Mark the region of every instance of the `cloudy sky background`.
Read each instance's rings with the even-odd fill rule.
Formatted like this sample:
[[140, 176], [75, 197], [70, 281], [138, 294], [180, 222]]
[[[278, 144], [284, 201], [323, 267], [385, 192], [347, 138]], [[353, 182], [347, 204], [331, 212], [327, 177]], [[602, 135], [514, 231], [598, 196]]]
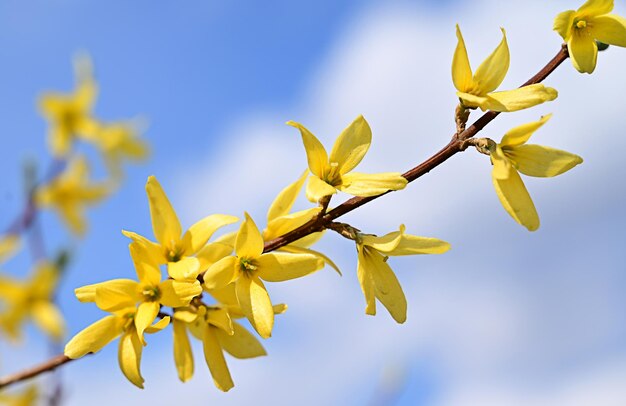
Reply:
[[[624, 239], [626, 188], [622, 179], [624, 142], [623, 129], [626, 49], [612, 48], [601, 55], [594, 75], [579, 75], [568, 60], [546, 83], [561, 92], [556, 102], [497, 118], [481, 135], [497, 139], [510, 128], [554, 112], [554, 118], [533, 136], [532, 142], [579, 153], [586, 162], [558, 179], [524, 179], [543, 221], [540, 230], [531, 234], [515, 223], [501, 207], [491, 185], [489, 159], [468, 149], [400, 193], [389, 195], [346, 216], [345, 220], [367, 232], [384, 234], [404, 223], [410, 233], [447, 239], [454, 248], [446, 255], [389, 259], [406, 292], [409, 308], [407, 323], [398, 326], [381, 305], [376, 318], [364, 315], [364, 300], [355, 276], [355, 246], [329, 233], [319, 246], [345, 271], [342, 279], [329, 269], [297, 281], [268, 285], [273, 302], [289, 303], [289, 311], [278, 318], [272, 339], [263, 342], [270, 356], [252, 360], [227, 359], [236, 387], [225, 395], [214, 388], [198, 346], [195, 379], [183, 385], [176, 378], [169, 333], [150, 337], [142, 365], [147, 388], [141, 392], [125, 380], [116, 364], [117, 345], [62, 369], [68, 404], [243, 404], [311, 404], [488, 405], [618, 405], [626, 402], [626, 285]], [[475, 68], [500, 41], [499, 26], [506, 28], [511, 50], [511, 69], [501, 88], [516, 88], [557, 53], [561, 39], [551, 30], [554, 14], [580, 5], [573, 1], [506, 3], [493, 0], [463, 1], [316, 2], [231, 5], [194, 1], [181, 8], [170, 4], [60, 1], [0, 2], [0, 60], [4, 61], [0, 84], [0, 169], [5, 175], [0, 186], [0, 220], [7, 225], [21, 206], [20, 168], [27, 159], [46, 167], [45, 122], [35, 113], [35, 97], [44, 89], [71, 90], [71, 56], [82, 49], [93, 55], [102, 92], [95, 112], [104, 119], [118, 119], [141, 114], [151, 122], [145, 136], [154, 149], [151, 160], [142, 166], [129, 166], [125, 184], [114, 197], [89, 212], [90, 235], [69, 245], [75, 248], [75, 259], [59, 293], [71, 335], [103, 316], [94, 306], [79, 305], [71, 293], [75, 287], [107, 279], [134, 276], [122, 228], [152, 235], [143, 183], [149, 174], [157, 175], [186, 227], [209, 213], [241, 214], [247, 209], [261, 225], [275, 193], [297, 178], [307, 163], [298, 132], [283, 123], [290, 119], [303, 123], [330, 148], [337, 134], [359, 114], [365, 115], [373, 130], [373, 145], [358, 171], [403, 171], [416, 165], [447, 143], [454, 130], [455, 96], [449, 73], [455, 43], [454, 24], [460, 23]], [[21, 348], [0, 344], [1, 372], [10, 372], [45, 359], [50, 351], [40, 333], [32, 328]], [[71, 241], [53, 214], [42, 217], [50, 252]], [[2, 267], [9, 273], [20, 274], [29, 267], [29, 256], [24, 253]], [[615, 12], [626, 16], [626, 7], [619, 3]]]

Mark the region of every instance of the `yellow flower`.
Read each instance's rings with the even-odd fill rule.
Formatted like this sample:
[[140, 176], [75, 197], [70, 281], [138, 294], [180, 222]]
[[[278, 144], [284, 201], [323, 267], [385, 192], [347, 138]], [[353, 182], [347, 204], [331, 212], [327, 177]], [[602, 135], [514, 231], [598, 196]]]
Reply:
[[[292, 213], [290, 211], [308, 175], [308, 170], [306, 170], [299, 179], [282, 190], [273, 202], [268, 211], [267, 216], [267, 227], [263, 232], [263, 237], [264, 241], [269, 241], [285, 234], [301, 226], [320, 213], [322, 207], [316, 207]], [[332, 260], [322, 253], [308, 248], [320, 239], [325, 231], [313, 233], [279, 249], [281, 251], [296, 253], [307, 253], [312, 254], [324, 260], [326, 264], [330, 266], [341, 275], [339, 268]]]
[[75, 62], [76, 79], [77, 83], [75, 91], [70, 94], [48, 93], [41, 96], [39, 103], [40, 108], [50, 125], [48, 139], [49, 146], [54, 156], [61, 157], [65, 156], [71, 151], [74, 139], [78, 137], [83, 138], [93, 136], [97, 128], [97, 122], [90, 116], [97, 94], [97, 85], [91, 74], [91, 64], [89, 60], [84, 58]]
[[262, 235], [253, 220], [245, 212], [245, 219], [241, 225], [235, 241], [235, 256], [228, 256], [211, 265], [204, 275], [204, 287], [209, 290], [222, 288], [231, 283], [235, 283], [236, 294], [238, 302], [243, 312], [261, 337], [266, 338], [270, 337], [274, 321], [274, 313], [271, 301], [262, 280], [273, 282], [278, 282], [301, 277], [321, 269], [324, 265], [324, 261], [311, 254], [296, 254], [277, 252], [263, 253], [264, 245]]
[[0, 393], [0, 404], [8, 406], [33, 406], [37, 404], [37, 401], [40, 396], [37, 387], [32, 385], [19, 393]]
[[386, 173], [372, 174], [350, 173], [361, 161], [370, 147], [372, 134], [369, 126], [363, 116], [359, 116], [339, 135], [329, 156], [324, 147], [316, 137], [301, 124], [291, 121], [287, 124], [299, 129], [301, 133], [307, 156], [309, 169], [312, 174], [307, 185], [306, 196], [311, 202], [316, 202], [325, 197], [334, 194], [339, 190], [355, 196], [375, 196], [391, 190], [399, 190], [404, 188], [408, 182], [398, 173]]
[[401, 225], [398, 231], [387, 234], [381, 237], [377, 237], [373, 235], [359, 234], [357, 241], [358, 262], [357, 267], [357, 275], [366, 300], [366, 315], [376, 315], [376, 304], [375, 299], [379, 300], [387, 309], [396, 322], [404, 323], [406, 319], [407, 303], [402, 289], [393, 271], [387, 262], [388, 256], [396, 256], [426, 254], [440, 254], [449, 250], [450, 245], [442, 240], [405, 234], [405, 226]]
[[229, 310], [217, 307], [201, 307], [196, 309], [178, 309], [174, 314], [173, 322], [174, 336], [174, 356], [179, 378], [183, 383], [192, 378], [194, 368], [193, 357], [187, 333], [187, 328], [194, 337], [202, 341], [205, 359], [217, 388], [223, 391], [229, 391], [234, 385], [222, 351], [227, 352], [235, 358], [244, 359], [267, 355], [264, 348], [256, 338], [241, 325], [231, 319]]
[[17, 340], [21, 338], [21, 326], [27, 319], [31, 319], [38, 327], [55, 340], [63, 339], [65, 325], [62, 314], [53, 301], [59, 277], [59, 270], [49, 262], [42, 262], [36, 265], [34, 272], [28, 280], [23, 282], [15, 280], [7, 276], [0, 276], [0, 298], [7, 303], [5, 310], [0, 316], [0, 327], [11, 338]]
[[493, 52], [479, 67], [473, 75], [465, 45], [459, 26], [457, 24], [456, 31], [458, 42], [454, 55], [452, 67], [452, 78], [462, 105], [468, 108], [475, 108], [480, 107], [481, 111], [491, 110], [499, 112], [509, 112], [524, 109], [549, 101], [555, 100], [558, 94], [555, 89], [539, 84], [535, 84], [508, 91], [494, 92], [503, 81], [509, 68], [510, 56], [505, 32], [502, 28], [503, 38], [500, 44]]
[[149, 148], [146, 142], [138, 137], [138, 132], [131, 124], [121, 123], [105, 124], [99, 125], [96, 132], [90, 140], [99, 148], [103, 155], [109, 170], [115, 179], [122, 177], [122, 163], [124, 159], [128, 159], [137, 161], [145, 159], [149, 153]]
[[626, 47], [626, 19], [618, 15], [610, 14], [614, 7], [614, 0], [589, 0], [577, 10], [568, 10], [557, 15], [554, 22], [554, 30], [558, 32], [567, 44], [569, 53], [574, 66], [580, 73], [591, 73], [595, 70], [598, 52], [597, 40], [603, 43], [622, 47]]
[[85, 157], [80, 157], [71, 161], [66, 169], [63, 173], [46, 185], [40, 186], [36, 191], [35, 198], [36, 204], [40, 207], [51, 207], [55, 208], [72, 232], [79, 235], [83, 235], [86, 230], [86, 223], [84, 217], [84, 207], [82, 206], [93, 204], [105, 198], [110, 192], [110, 188], [103, 183], [98, 184], [94, 184], [89, 181], [89, 169]]
[[162, 305], [174, 308], [187, 306], [193, 298], [201, 294], [202, 288], [198, 280], [178, 280], [168, 279], [161, 281], [161, 273], [158, 264], [154, 263], [150, 255], [146, 252], [144, 247], [137, 243], [130, 243], [130, 250], [139, 281], [127, 279], [116, 279], [82, 287], [75, 290], [76, 297], [82, 302], [95, 302], [100, 309], [110, 312], [132, 307], [139, 303], [134, 319], [135, 328], [139, 337], [143, 340], [143, 331], [150, 326], [156, 318]]
[[[139, 388], [143, 388], [144, 380], [140, 372], [140, 365], [143, 347], [142, 340], [136, 329], [134, 321], [136, 309], [132, 307], [115, 311], [112, 315], [107, 316], [87, 327], [75, 335], [65, 346], [64, 354], [70, 358], [77, 359], [89, 353], [96, 353], [116, 338], [121, 335], [118, 350], [118, 362], [121, 370], [127, 379]], [[162, 330], [169, 324], [170, 318], [166, 316], [150, 327], [146, 328], [145, 332], [151, 334]]]
[[148, 197], [153, 230], [157, 243], [151, 241], [144, 237], [133, 232], [123, 231], [124, 235], [143, 245], [158, 264], [168, 264], [168, 272], [171, 277], [178, 280], [195, 279], [201, 271], [219, 259], [230, 254], [232, 249], [226, 245], [218, 243], [206, 245], [208, 241], [215, 231], [224, 226], [238, 221], [237, 217], [219, 214], [210, 215], [194, 224], [183, 234], [180, 222], [170, 202], [158, 181], [154, 176], [149, 176], [146, 186], [146, 190]]
[[9, 233], [0, 237], [0, 263], [4, 262], [14, 255], [19, 250], [20, 244], [20, 237], [15, 234]]
[[519, 223], [531, 231], [538, 229], [539, 225], [539, 218], [533, 203], [519, 175], [518, 171], [526, 175], [536, 177], [553, 177], [561, 174], [583, 162], [582, 158], [575, 154], [543, 146], [526, 144], [531, 135], [551, 118], [551, 114], [535, 122], [528, 123], [514, 128], [506, 133], [499, 144], [490, 146], [491, 161], [493, 165], [492, 175], [493, 183], [500, 201], [508, 213]]

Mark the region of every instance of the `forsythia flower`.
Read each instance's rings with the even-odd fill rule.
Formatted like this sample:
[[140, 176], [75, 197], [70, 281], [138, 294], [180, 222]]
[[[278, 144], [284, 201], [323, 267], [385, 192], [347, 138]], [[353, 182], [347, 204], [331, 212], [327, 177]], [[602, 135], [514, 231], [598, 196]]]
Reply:
[[215, 231], [224, 226], [238, 221], [237, 217], [219, 214], [210, 215], [194, 224], [183, 234], [179, 220], [170, 202], [158, 181], [154, 176], [150, 176], [146, 184], [146, 190], [148, 197], [153, 230], [157, 243], [152, 242], [144, 237], [133, 232], [123, 231], [124, 235], [143, 245], [158, 264], [168, 264], [168, 272], [171, 277], [178, 280], [190, 279], [194, 280], [202, 270], [219, 259], [230, 254], [233, 249], [223, 244], [215, 243], [206, 245], [208, 241]]
[[54, 207], [73, 233], [80, 235], [84, 234], [86, 227], [86, 223], [84, 219], [84, 205], [93, 204], [105, 198], [110, 192], [110, 188], [104, 184], [92, 184], [89, 180], [89, 170], [85, 157], [79, 157], [70, 162], [64, 172], [48, 184], [38, 187], [35, 194], [35, 202], [40, 207]]
[[127, 279], [116, 279], [82, 287], [75, 290], [77, 298], [82, 302], [95, 302], [100, 309], [110, 312], [133, 307], [139, 302], [139, 305], [134, 316], [134, 322], [137, 334], [143, 341], [143, 333], [153, 322], [157, 316], [162, 305], [174, 308], [188, 306], [191, 300], [203, 291], [198, 280], [181, 280], [167, 279], [161, 282], [161, 272], [159, 267], [141, 245], [137, 243], [131, 243], [129, 247], [139, 281]]
[[120, 178], [122, 175], [122, 163], [124, 159], [131, 159], [136, 161], [145, 159], [149, 153], [149, 149], [147, 143], [138, 137], [138, 132], [132, 125], [124, 123], [112, 123], [114, 124], [99, 125], [96, 132], [90, 139], [101, 151], [108, 167], [114, 178]]
[[174, 357], [180, 381], [186, 382], [192, 377], [194, 366], [187, 330], [191, 332], [194, 337], [202, 341], [205, 359], [217, 388], [223, 391], [229, 391], [234, 385], [222, 351], [227, 352], [235, 358], [244, 359], [267, 355], [265, 350], [256, 338], [241, 325], [231, 319], [230, 311], [219, 307], [208, 307], [202, 306], [197, 309], [177, 309], [173, 318], [174, 340]]
[[363, 116], [359, 116], [339, 135], [329, 156], [324, 147], [316, 137], [301, 124], [291, 121], [286, 124], [299, 128], [306, 151], [309, 169], [312, 174], [306, 187], [306, 196], [311, 202], [316, 202], [325, 197], [334, 194], [339, 190], [355, 196], [375, 196], [391, 190], [402, 190], [408, 182], [398, 173], [386, 173], [372, 174], [350, 173], [361, 161], [370, 147], [372, 134], [369, 126]]
[[[263, 237], [264, 241], [268, 241], [285, 234], [299, 227], [320, 213], [322, 207], [316, 207], [292, 213], [290, 211], [308, 175], [308, 169], [299, 179], [282, 190], [272, 203], [267, 214], [267, 227], [263, 232]], [[326, 264], [330, 266], [334, 269], [341, 275], [339, 268], [332, 260], [322, 253], [308, 248], [322, 237], [324, 231], [313, 233], [279, 249], [281, 251], [296, 253], [307, 253], [312, 254], [324, 260]]]
[[94, 135], [97, 128], [97, 122], [90, 116], [97, 94], [97, 85], [91, 74], [91, 62], [87, 59], [76, 60], [76, 71], [77, 83], [75, 91], [70, 95], [54, 93], [48, 93], [41, 96], [39, 104], [43, 114], [48, 120], [50, 124], [48, 142], [53, 155], [60, 157], [66, 156], [71, 150], [74, 138], [79, 137], [89, 137]]
[[[118, 350], [118, 362], [121, 370], [127, 379], [139, 388], [143, 388], [144, 380], [140, 372], [140, 365], [143, 348], [142, 340], [136, 329], [134, 321], [136, 314], [136, 308], [131, 307], [124, 309], [120, 309], [92, 324], [75, 335], [65, 346], [64, 354], [70, 358], [77, 359], [89, 353], [96, 353], [113, 340], [121, 335]], [[165, 328], [169, 323], [170, 317], [166, 316], [155, 324], [145, 329], [145, 333], [155, 333]]]
[[311, 254], [296, 254], [277, 252], [263, 253], [264, 243], [261, 233], [249, 215], [245, 212], [245, 218], [241, 225], [235, 241], [235, 256], [228, 256], [211, 265], [204, 275], [204, 286], [208, 289], [219, 289], [231, 283], [235, 283], [236, 294], [238, 302], [243, 312], [260, 336], [264, 338], [270, 337], [274, 321], [274, 313], [271, 301], [262, 280], [273, 282], [278, 282], [301, 277], [321, 269], [324, 265], [324, 261]]
[[25, 282], [15, 280], [6, 276], [0, 276], [0, 298], [8, 303], [5, 310], [0, 316], [0, 328], [6, 332], [11, 339], [19, 339], [21, 335], [20, 328], [26, 319], [31, 318], [38, 327], [55, 340], [59, 340], [64, 336], [65, 324], [61, 313], [53, 300], [59, 276], [59, 270], [49, 262], [42, 262], [37, 264], [31, 277]]
[[531, 231], [538, 229], [539, 225], [539, 218], [533, 203], [517, 171], [529, 176], [540, 177], [553, 177], [561, 174], [583, 162], [582, 158], [575, 154], [543, 146], [526, 144], [531, 135], [551, 118], [551, 114], [535, 122], [528, 123], [514, 128], [506, 133], [499, 144], [490, 146], [490, 155], [493, 166], [492, 175], [493, 183], [499, 199], [507, 212], [519, 223]]
[[36, 386], [32, 385], [21, 392], [8, 394], [9, 393], [0, 393], [0, 404], [8, 406], [33, 406], [37, 404], [37, 400], [39, 397], [39, 392]]
[[503, 38], [500, 44], [493, 52], [479, 67], [473, 75], [471, 68], [465, 44], [458, 24], [456, 30], [458, 41], [453, 60], [452, 69], [452, 78], [462, 105], [468, 108], [479, 108], [483, 111], [489, 110], [501, 112], [510, 112], [528, 108], [549, 101], [555, 100], [558, 94], [556, 90], [540, 84], [535, 84], [508, 91], [494, 92], [504, 79], [509, 68], [510, 56], [505, 32], [502, 28]]
[[405, 226], [401, 225], [398, 231], [387, 234], [381, 237], [365, 234], [359, 234], [357, 240], [357, 250], [358, 254], [357, 275], [367, 303], [366, 314], [371, 315], [376, 315], [376, 304], [375, 299], [379, 300], [387, 309], [396, 322], [404, 323], [406, 319], [407, 303], [402, 289], [393, 271], [387, 263], [388, 256], [396, 256], [426, 254], [440, 254], [449, 250], [450, 245], [442, 240], [405, 234]]
[[570, 57], [575, 68], [582, 73], [591, 73], [595, 70], [598, 52], [597, 40], [603, 43], [622, 47], [626, 47], [626, 19], [618, 15], [610, 14], [614, 7], [614, 0], [589, 0], [577, 10], [568, 10], [557, 15], [554, 22], [554, 30], [558, 32], [567, 44]]

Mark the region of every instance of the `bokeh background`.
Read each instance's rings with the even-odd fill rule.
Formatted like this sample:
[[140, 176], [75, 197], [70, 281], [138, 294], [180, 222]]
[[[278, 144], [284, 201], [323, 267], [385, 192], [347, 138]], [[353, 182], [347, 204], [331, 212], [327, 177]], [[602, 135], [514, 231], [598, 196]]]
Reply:
[[[0, 228], [10, 223], [23, 206], [22, 167], [32, 161], [43, 171], [51, 161], [45, 147], [46, 124], [35, 108], [41, 91], [73, 89], [71, 58], [81, 50], [92, 55], [101, 91], [95, 114], [108, 121], [140, 115], [151, 123], [144, 135], [154, 149], [147, 164], [128, 166], [124, 185], [111, 199], [89, 211], [90, 232], [84, 240], [74, 242], [52, 212], [41, 217], [49, 252], [69, 246], [75, 255], [58, 295], [72, 335], [104, 314], [92, 305], [80, 305], [73, 297], [73, 288], [107, 279], [134, 276], [122, 228], [152, 236], [144, 184], [149, 174], [157, 175], [186, 227], [209, 213], [241, 214], [247, 209], [261, 225], [272, 198], [305, 169], [306, 161], [298, 132], [283, 124], [290, 119], [304, 123], [329, 147], [346, 124], [362, 113], [373, 127], [373, 145], [359, 171], [404, 171], [425, 159], [448, 141], [454, 129], [455, 92], [450, 79], [450, 64], [456, 42], [454, 24], [460, 23], [474, 68], [499, 44], [501, 27], [506, 27], [513, 60], [502, 89], [516, 87], [543, 66], [558, 50], [562, 40], [551, 30], [553, 17], [562, 10], [577, 8], [583, 0], [505, 2], [493, 0], [459, 1], [216, 1], [156, 2], [152, 1], [2, 0], [0, 10]], [[524, 179], [543, 221], [538, 232], [529, 233], [506, 214], [491, 187], [489, 159], [470, 150], [457, 156], [404, 191], [387, 196], [344, 218], [367, 232], [383, 234], [405, 223], [410, 233], [447, 239], [454, 248], [444, 256], [393, 258], [389, 261], [401, 281], [409, 303], [408, 322], [398, 326], [381, 305], [376, 318], [364, 315], [364, 300], [355, 276], [356, 257], [353, 245], [330, 232], [320, 245], [345, 272], [341, 279], [329, 268], [300, 280], [268, 286], [273, 302], [288, 302], [289, 312], [279, 317], [271, 339], [263, 342], [270, 356], [252, 360], [227, 359], [236, 387], [225, 395], [214, 387], [198, 346], [194, 380], [182, 385], [176, 378], [169, 331], [151, 337], [141, 365], [147, 388], [141, 392], [126, 381], [117, 367], [117, 345], [62, 368], [66, 405], [145, 404], [410, 405], [626, 405], [626, 230], [624, 166], [625, 49], [612, 47], [601, 55], [594, 75], [579, 75], [568, 61], [546, 82], [560, 91], [557, 101], [526, 111], [501, 116], [481, 134], [498, 140], [507, 129], [554, 112], [553, 118], [531, 141], [581, 154], [586, 162], [558, 179]], [[33, 327], [19, 348], [0, 343], [0, 372], [7, 373], [37, 363], [51, 355], [46, 339]], [[31, 265], [27, 251], [2, 266], [5, 272], [23, 276]], [[626, 6], [619, 1], [615, 12], [626, 16]], [[41, 377], [41, 385], [51, 385], [50, 377]]]

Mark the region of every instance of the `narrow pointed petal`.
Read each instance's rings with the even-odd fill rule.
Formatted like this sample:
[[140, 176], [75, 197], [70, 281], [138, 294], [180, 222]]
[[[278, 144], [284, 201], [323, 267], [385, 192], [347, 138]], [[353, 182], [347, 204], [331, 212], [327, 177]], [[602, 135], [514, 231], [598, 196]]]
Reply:
[[319, 140], [307, 129], [299, 123], [289, 121], [287, 124], [300, 130], [306, 152], [309, 169], [313, 174], [319, 177], [321, 176], [328, 165], [328, 155], [325, 149]]
[[521, 145], [507, 153], [517, 165], [518, 171], [528, 176], [543, 177], [553, 177], [561, 174], [584, 162], [580, 156], [564, 151], [548, 147], [537, 145]]
[[204, 287], [207, 289], [219, 289], [224, 287], [235, 280], [238, 276], [238, 259], [233, 256], [229, 256], [222, 259], [210, 266], [203, 276], [204, 280]]
[[499, 144], [495, 147], [497, 148], [492, 151], [490, 156], [493, 167], [492, 174], [493, 177], [499, 179], [506, 179], [509, 177], [512, 165], [508, 157], [504, 153]]
[[366, 197], [379, 195], [391, 190], [400, 190], [405, 188], [408, 182], [400, 173], [389, 173], [365, 174], [352, 172], [342, 176], [342, 185], [337, 188], [344, 192], [356, 196]]
[[0, 298], [6, 301], [10, 302], [20, 300], [21, 297], [23, 297], [23, 293], [25, 288], [23, 284], [19, 281], [12, 278], [8, 276], [0, 274]]
[[505, 209], [514, 220], [525, 227], [530, 231], [536, 231], [539, 227], [539, 218], [531, 198], [522, 180], [517, 172], [514, 168], [510, 168], [509, 176], [505, 179], [499, 179], [493, 176], [493, 182], [498, 198]]
[[358, 165], [365, 155], [370, 147], [372, 135], [371, 129], [369, 125], [362, 115], [359, 115], [349, 126], [344, 129], [337, 139], [330, 154], [329, 159], [329, 163], [337, 163], [339, 172], [342, 175], [351, 171]]
[[162, 282], [159, 286], [161, 294], [160, 303], [166, 306], [175, 308], [189, 305], [189, 302], [195, 297], [201, 294], [202, 288], [198, 280], [194, 280], [193, 282], [183, 281], [178, 281], [169, 279]]
[[464, 40], [463, 38], [458, 23], [456, 26], [457, 46], [454, 54], [452, 66], [452, 76], [454, 85], [457, 90], [461, 92], [469, 92], [474, 87], [473, 80], [473, 76]]
[[131, 330], [124, 333], [120, 339], [118, 350], [118, 362], [121, 370], [127, 379], [136, 386], [143, 389], [144, 378], [141, 376], [140, 367], [143, 347], [140, 339], [134, 329]]
[[31, 313], [33, 320], [41, 330], [45, 332], [56, 341], [62, 339], [65, 333], [65, 322], [59, 308], [50, 302], [41, 300], [34, 303], [31, 308]]
[[240, 359], [247, 359], [267, 355], [265, 350], [257, 338], [241, 325], [239, 323], [233, 322], [234, 335], [230, 335], [220, 330], [214, 330], [220, 345], [224, 350], [234, 357]]
[[539, 84], [534, 84], [509, 91], [496, 92], [488, 94], [486, 101], [480, 107], [483, 111], [490, 110], [501, 112], [511, 112], [526, 109], [541, 104], [545, 102], [554, 100], [558, 97], [558, 93], [555, 89]]
[[259, 271], [258, 273], [259, 277], [268, 282], [278, 282], [298, 278], [314, 272], [324, 267], [324, 261], [316, 256], [309, 254], [296, 254], [276, 252], [271, 252], [262, 255], [255, 261]]
[[179, 220], [168, 198], [155, 176], [149, 176], [146, 186], [146, 191], [148, 196], [154, 236], [161, 245], [168, 246], [173, 242], [177, 242], [181, 238], [182, 230]]
[[503, 147], [515, 147], [526, 143], [531, 136], [549, 120], [552, 116], [552, 114], [547, 114], [549, 115], [544, 116], [538, 121], [527, 123], [516, 127], [510, 130], [504, 135], [500, 144]]
[[70, 358], [75, 359], [79, 358], [89, 353], [93, 353], [97, 352], [121, 334], [121, 330], [123, 321], [119, 317], [113, 316], [107, 316], [102, 319], [97, 321], [76, 334], [66, 345], [63, 353]]
[[487, 110], [486, 105], [488, 98], [485, 96], [478, 96], [468, 93], [458, 91], [457, 95], [461, 101], [464, 106], [470, 108], [478, 108], [480, 107], [483, 111]]
[[225, 392], [233, 388], [234, 386], [232, 379], [221, 348], [213, 329], [206, 324], [202, 340], [205, 359], [211, 373], [215, 386], [219, 389]]
[[364, 256], [363, 250], [363, 246], [358, 246], [357, 276], [366, 301], [366, 308], [365, 313], [369, 315], [376, 315], [375, 289], [370, 271], [367, 267], [367, 261]]
[[171, 318], [170, 316], [166, 316], [161, 319], [155, 323], [145, 329], [144, 333], [151, 334], [153, 334], [163, 330], [165, 328], [170, 324]]
[[311, 175], [307, 184], [305, 195], [310, 202], [316, 203], [324, 197], [333, 195], [337, 192], [336, 188], [325, 182], [315, 175]]
[[220, 228], [238, 221], [239, 219], [235, 216], [220, 214], [214, 214], [206, 217], [190, 227], [183, 237], [186, 246], [185, 255], [193, 255], [202, 249], [214, 233]]
[[[140, 299], [138, 292], [139, 284], [135, 281], [127, 279], [116, 279], [96, 284], [90, 286], [95, 288], [95, 302], [98, 307], [105, 311], [112, 312], [134, 306]], [[90, 293], [86, 294], [90, 297]]]
[[158, 302], [143, 302], [138, 306], [136, 314], [134, 320], [135, 327], [139, 336], [143, 341], [143, 336], [144, 330], [150, 326], [153, 322], [157, 316], [160, 309], [160, 306]]
[[169, 276], [177, 280], [193, 280], [197, 278], [202, 269], [202, 265], [200, 259], [193, 257], [185, 257], [176, 262], [168, 262], [167, 267], [167, 271]]
[[574, 32], [569, 41], [568, 42], [569, 55], [575, 68], [582, 73], [593, 73], [596, 67], [598, 51], [596, 42], [591, 36], [584, 36]]
[[174, 358], [179, 379], [183, 382], [185, 382], [192, 378], [194, 371], [194, 361], [191, 347], [184, 322], [173, 319], [173, 336]]
[[399, 244], [394, 250], [384, 253], [391, 256], [398, 256], [422, 254], [441, 254], [447, 252], [450, 248], [450, 244], [442, 240], [435, 238], [422, 237], [408, 234], [404, 234]]
[[161, 280], [161, 271], [158, 264], [153, 261], [153, 258], [143, 245], [134, 241], [133, 243], [129, 244], [129, 248], [131, 256], [139, 281], [144, 284], [157, 285]]
[[249, 259], [256, 258], [263, 253], [264, 243], [261, 233], [253, 220], [246, 211], [244, 220], [242, 223], [235, 242], [235, 251], [238, 258], [247, 258]]
[[574, 20], [576, 12], [573, 10], [568, 10], [557, 15], [554, 21], [553, 29], [566, 41], [569, 39], [573, 25]]
[[270, 299], [266, 289], [262, 281], [258, 278], [240, 277], [236, 283], [236, 292], [239, 304], [243, 312], [257, 332], [263, 338], [269, 338], [273, 329], [274, 319], [274, 313]]
[[501, 29], [503, 37], [499, 45], [487, 59], [479, 66], [474, 75], [474, 80], [478, 89], [479, 94], [484, 95], [493, 91], [501, 84], [505, 77], [510, 65], [510, 55], [505, 30]]
[[383, 236], [378, 237], [374, 235], [364, 234], [361, 236], [362, 244], [373, 248], [378, 251], [387, 252], [391, 251], [397, 247], [401, 240], [405, 230], [405, 226], [401, 225], [398, 231], [389, 233]]
[[622, 47], [626, 47], [626, 18], [616, 15], [603, 15], [593, 19], [593, 36], [599, 41], [604, 43]]
[[164, 250], [161, 246], [138, 234], [137, 233], [125, 230], [122, 230], [122, 234], [128, 238], [129, 238], [143, 246], [150, 254], [153, 262], [155, 262], [160, 265], [168, 262], [168, 261], [164, 254]]
[[226, 257], [231, 255], [233, 251], [233, 246], [221, 243], [216, 242], [212, 243], [209, 243], [196, 254], [196, 257], [199, 262], [199, 266], [200, 272], [204, 272], [206, 270], [212, 265], [222, 259]]
[[589, 16], [596, 16], [609, 13], [613, 10], [614, 6], [614, 0], [587, 0], [578, 10], [578, 15]]
[[405, 296], [396, 276], [381, 254], [374, 250], [371, 250], [365, 247], [363, 256], [364, 262], [363, 266], [367, 268], [372, 278], [374, 286], [376, 298], [384, 305], [396, 322], [403, 324], [406, 320], [407, 304]]
[[217, 309], [207, 309], [207, 319], [208, 323], [218, 328], [226, 333], [226, 334], [231, 335], [234, 333], [232, 321], [230, 316], [229, 311], [223, 308]]
[[321, 259], [328, 265], [334, 269], [341, 277], [343, 275], [337, 265], [327, 256], [321, 252], [306, 248], [290, 244], [281, 248], [282, 251], [294, 253], [299, 253], [310, 254], [315, 256]]
[[263, 236], [266, 241], [280, 236], [299, 227], [307, 222], [320, 213], [322, 209], [321, 207], [314, 207], [309, 209], [303, 210], [293, 213], [284, 215], [275, 219], [268, 223], [267, 229], [264, 232]]
[[298, 180], [284, 188], [278, 195], [272, 203], [267, 214], [267, 223], [269, 224], [274, 220], [289, 213], [303, 186], [309, 172], [305, 170]]

